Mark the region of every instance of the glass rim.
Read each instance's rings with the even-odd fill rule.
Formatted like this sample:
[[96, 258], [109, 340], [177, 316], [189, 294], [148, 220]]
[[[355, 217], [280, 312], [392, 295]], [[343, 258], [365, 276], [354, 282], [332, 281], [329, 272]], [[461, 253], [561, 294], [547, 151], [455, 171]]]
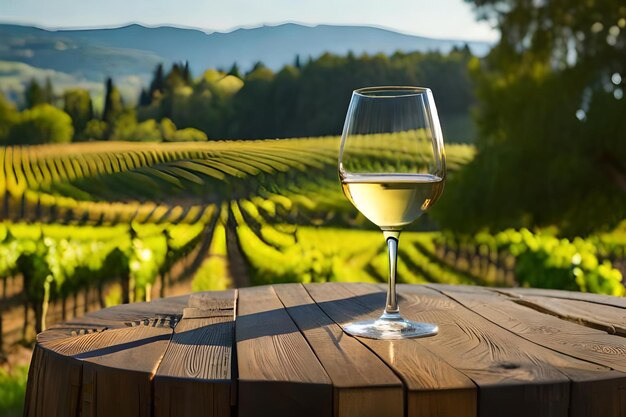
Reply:
[[[389, 98], [408, 97], [417, 96], [431, 92], [430, 88], [413, 86], [375, 86], [371, 87], [366, 87], [353, 90], [353, 94], [359, 96], [367, 98]], [[382, 93], [391, 93], [389, 94], [380, 94]]]

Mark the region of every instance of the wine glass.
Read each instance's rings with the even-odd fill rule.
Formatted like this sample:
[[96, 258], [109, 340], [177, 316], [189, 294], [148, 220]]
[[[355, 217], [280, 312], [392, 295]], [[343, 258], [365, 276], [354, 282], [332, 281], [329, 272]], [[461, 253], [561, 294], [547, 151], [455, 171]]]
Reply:
[[348, 334], [376, 339], [399, 339], [435, 335], [438, 331], [438, 325], [407, 320], [400, 315], [396, 291], [396, 270], [398, 242], [401, 230], [414, 221], [436, 202], [443, 190], [446, 173], [443, 137], [432, 93], [429, 88], [386, 86], [356, 89], [353, 93], [344, 125], [339, 156], [338, 171], [344, 194], [363, 215], [381, 229], [387, 244], [389, 260], [389, 280], [385, 310], [379, 319], [348, 323], [344, 328]]

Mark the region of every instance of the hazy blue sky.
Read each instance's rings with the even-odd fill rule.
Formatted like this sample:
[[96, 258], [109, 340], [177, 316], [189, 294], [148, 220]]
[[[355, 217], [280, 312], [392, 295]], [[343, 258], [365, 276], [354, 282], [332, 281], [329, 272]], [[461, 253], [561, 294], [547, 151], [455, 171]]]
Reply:
[[51, 28], [70, 27], [116, 26], [132, 22], [154, 25], [168, 24], [178, 26], [195, 27], [210, 31], [228, 31], [238, 27], [250, 27], [284, 22], [365, 25], [384, 27], [407, 33], [432, 37], [485, 40], [497, 40], [497, 33], [485, 23], [476, 23], [470, 5], [460, 0], [262, 0], [43, 0], [0, 0], [0, 21], [27, 23]]

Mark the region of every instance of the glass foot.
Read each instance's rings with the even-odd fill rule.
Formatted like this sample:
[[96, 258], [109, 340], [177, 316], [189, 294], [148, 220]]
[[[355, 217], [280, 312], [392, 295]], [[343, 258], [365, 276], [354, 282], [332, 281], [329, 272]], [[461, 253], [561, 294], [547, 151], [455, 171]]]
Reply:
[[389, 340], [433, 336], [438, 333], [438, 326], [434, 324], [409, 321], [400, 317], [392, 319], [382, 317], [376, 320], [368, 320], [349, 323], [343, 327], [344, 331], [351, 335], [356, 336], [374, 339]]

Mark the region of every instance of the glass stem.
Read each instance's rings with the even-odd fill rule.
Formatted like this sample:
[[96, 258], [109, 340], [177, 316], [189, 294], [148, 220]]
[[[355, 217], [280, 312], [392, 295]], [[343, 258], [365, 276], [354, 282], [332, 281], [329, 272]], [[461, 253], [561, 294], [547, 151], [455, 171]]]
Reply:
[[396, 290], [396, 276], [397, 256], [398, 240], [399, 242], [400, 231], [383, 231], [383, 233], [387, 243], [389, 262], [389, 273], [387, 297], [385, 310], [381, 318], [387, 320], [396, 320], [400, 319]]

